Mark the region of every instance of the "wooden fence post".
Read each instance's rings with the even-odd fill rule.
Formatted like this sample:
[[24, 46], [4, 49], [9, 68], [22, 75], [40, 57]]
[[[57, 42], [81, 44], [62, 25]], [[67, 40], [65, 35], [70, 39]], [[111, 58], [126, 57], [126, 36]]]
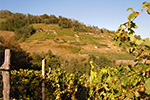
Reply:
[[[42, 71], [43, 81], [45, 78], [45, 59], [43, 59], [42, 62]], [[45, 84], [46, 83], [42, 82], [42, 100], [45, 100]]]
[[5, 52], [5, 59], [4, 63], [0, 68], [0, 70], [2, 70], [3, 84], [3, 100], [10, 100], [10, 49], [6, 49]]

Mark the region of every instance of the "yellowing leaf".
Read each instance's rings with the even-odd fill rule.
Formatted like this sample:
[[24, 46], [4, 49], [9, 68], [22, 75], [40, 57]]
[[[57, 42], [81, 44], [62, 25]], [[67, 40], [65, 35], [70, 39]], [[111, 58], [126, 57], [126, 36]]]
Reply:
[[142, 38], [141, 40], [137, 40], [134, 42], [138, 45], [142, 44], [143, 42]]
[[149, 94], [150, 94], [150, 78], [146, 80], [145, 83], [146, 92]]
[[130, 34], [129, 36], [131, 41], [134, 41], [135, 39], [136, 38], [132, 35], [134, 34]]
[[148, 4], [148, 2], [143, 2], [142, 7], [143, 8], [145, 8]]
[[138, 27], [139, 26], [135, 26], [133, 27], [137, 29]]
[[132, 10], [133, 12], [133, 8], [128, 8], [127, 11]]
[[149, 38], [146, 38], [144, 44], [148, 46], [150, 46], [150, 42]]
[[140, 95], [136, 90], [135, 95], [137, 97], [141, 96]]

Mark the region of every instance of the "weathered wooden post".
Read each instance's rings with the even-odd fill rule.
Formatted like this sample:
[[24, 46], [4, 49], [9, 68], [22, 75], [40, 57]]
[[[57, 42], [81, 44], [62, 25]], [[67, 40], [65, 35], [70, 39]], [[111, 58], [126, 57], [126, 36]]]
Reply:
[[5, 52], [5, 59], [4, 63], [0, 68], [2, 70], [3, 84], [3, 100], [9, 100], [10, 98], [10, 55], [11, 57], [10, 53], [10, 49], [6, 49]]
[[[45, 59], [43, 59], [42, 62], [42, 71], [43, 81], [44, 79], [45, 81]], [[45, 85], [44, 81], [42, 83], [42, 100], [45, 100]]]

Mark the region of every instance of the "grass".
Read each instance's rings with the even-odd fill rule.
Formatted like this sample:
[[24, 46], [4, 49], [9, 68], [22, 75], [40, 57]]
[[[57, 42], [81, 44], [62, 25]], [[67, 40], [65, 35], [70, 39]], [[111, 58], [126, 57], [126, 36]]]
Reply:
[[104, 47], [111, 48], [106, 44], [102, 44], [102, 43], [99, 45]]
[[[65, 49], [69, 52], [71, 51], [73, 53], [78, 53], [80, 50], [81, 49], [76, 46], [88, 45], [86, 46], [91, 45], [93, 45], [103, 47], [109, 48], [110, 47], [106, 44], [104, 44], [108, 41], [110, 41], [110, 39], [106, 38], [110, 35], [107, 36], [107, 33], [102, 35], [104, 35], [104, 37], [96, 37], [92, 35], [87, 35], [83, 33], [82, 34], [80, 33], [79, 32], [78, 37], [79, 35], [78, 42], [76, 37], [74, 37], [74, 33], [75, 34], [77, 33], [73, 31], [73, 28], [69, 28], [65, 29], [58, 26], [60, 25], [57, 24], [32, 24], [35, 29], [39, 29], [41, 28], [45, 31], [43, 32], [37, 32], [27, 39], [30, 40], [38, 40], [55, 39], [57, 37], [61, 39], [62, 40], [67, 41], [71, 41], [70, 45], [62, 45], [60, 44], [56, 45], [56, 48], [60, 48], [61, 50], [61, 48]], [[120, 60], [128, 60], [126, 59], [132, 60], [134, 59], [132, 55], [125, 53], [103, 53], [95, 52], [91, 52], [85, 51], [87, 52], [81, 52], [81, 54], [85, 54], [99, 56], [106, 56], [110, 58], [110, 59], [114, 58]], [[55, 31], [56, 31], [57, 35], [52, 33]], [[46, 34], [49, 32], [51, 34]]]
[[95, 37], [91, 35], [88, 35], [80, 34], [79, 37], [81, 44], [87, 44], [98, 45], [100, 40], [103, 39], [99, 37]]
[[76, 38], [74, 37], [61, 37], [59, 38], [65, 41], [76, 41]]
[[47, 32], [36, 32], [36, 33], [29, 37], [27, 40], [42, 40], [49, 39], [53, 39], [57, 36], [54, 34], [47, 34]]
[[59, 45], [55, 47], [67, 49], [68, 51], [68, 49], [73, 53], [79, 53], [80, 49], [80, 48], [72, 46], [66, 45]]
[[72, 31], [68, 29], [64, 29], [60, 30], [56, 30], [57, 35], [60, 36], [74, 36], [75, 32]]
[[46, 34], [46, 32], [36, 32], [36, 33], [29, 37], [28, 40], [40, 40], [44, 38]]
[[7, 20], [3, 18], [0, 18], [0, 23], [3, 22], [5, 22]]
[[58, 24], [46, 24], [40, 23], [42, 24], [32, 24], [33, 28], [37, 30], [38, 29], [42, 28], [43, 29], [47, 29], [56, 30], [60, 30], [60, 26], [59, 28]]
[[0, 30], [0, 36], [1, 36], [5, 38], [11, 37], [15, 35], [15, 33], [11, 31], [4, 31]]
[[126, 53], [105, 53], [91, 52], [81, 52], [81, 54], [85, 54], [97, 56], [105, 56], [111, 59], [124, 60], [132, 60], [135, 58], [131, 55]]
[[47, 34], [45, 37], [45, 39], [55, 39], [53, 38], [58, 37], [54, 34]]

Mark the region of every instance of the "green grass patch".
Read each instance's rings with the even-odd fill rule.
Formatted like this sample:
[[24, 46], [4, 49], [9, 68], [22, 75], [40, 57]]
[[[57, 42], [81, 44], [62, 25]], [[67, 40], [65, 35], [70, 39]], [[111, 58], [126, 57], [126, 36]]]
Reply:
[[47, 32], [36, 32], [36, 33], [29, 37], [27, 40], [42, 40], [49, 39], [53, 39], [57, 36], [54, 34], [47, 34]]
[[107, 58], [119, 60], [134, 60], [134, 59], [133, 55], [126, 53], [105, 53], [91, 52], [81, 52], [81, 54], [85, 54], [97, 56], [106, 56]]
[[68, 49], [73, 53], [79, 53], [80, 49], [80, 48], [72, 46], [64, 45], [59, 45], [55, 47], [67, 49], [68, 51]]
[[57, 37], [57, 35], [53, 34], [48, 34], [46, 35], [45, 35], [44, 39], [53, 39]]
[[64, 29], [60, 30], [56, 30], [57, 35], [60, 36], [74, 36], [75, 32], [72, 31], [68, 29]]
[[81, 44], [87, 44], [98, 45], [99, 44], [97, 40], [101, 40], [100, 39], [99, 37], [94, 37], [90, 35], [85, 35], [81, 34], [80, 36], [79, 34], [79, 37]]
[[46, 34], [46, 32], [36, 32], [36, 33], [29, 37], [27, 40], [40, 40], [44, 38]]

